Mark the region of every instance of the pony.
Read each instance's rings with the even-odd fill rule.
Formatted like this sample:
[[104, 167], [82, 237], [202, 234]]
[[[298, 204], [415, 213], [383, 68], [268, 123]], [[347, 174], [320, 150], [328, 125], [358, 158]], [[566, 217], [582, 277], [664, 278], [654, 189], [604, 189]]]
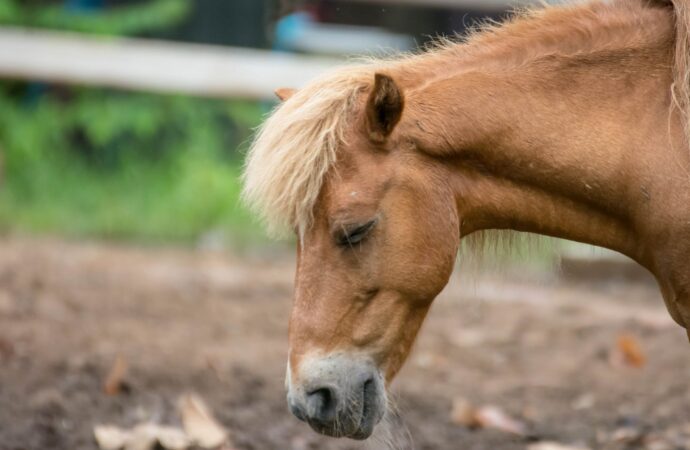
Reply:
[[260, 128], [248, 154], [244, 174], [244, 198], [273, 234], [295, 233], [297, 260], [292, 311], [289, 320], [289, 351], [286, 381], [289, 410], [321, 434], [366, 440], [386, 413], [387, 387], [403, 365], [433, 300], [449, 281], [462, 238], [482, 235], [486, 230], [513, 230], [563, 238], [609, 248], [629, 256], [655, 275], [671, 316], [681, 327], [690, 328], [690, 147], [690, 0], [612, 0], [538, 8], [518, 14], [501, 25], [486, 25], [462, 41], [445, 40], [418, 54], [345, 65], [298, 89], [278, 89], [282, 102]]

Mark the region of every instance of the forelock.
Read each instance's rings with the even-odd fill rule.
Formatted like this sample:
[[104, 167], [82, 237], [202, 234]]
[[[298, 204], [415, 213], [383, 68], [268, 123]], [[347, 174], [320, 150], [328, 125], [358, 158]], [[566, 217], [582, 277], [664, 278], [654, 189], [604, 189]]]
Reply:
[[244, 182], [243, 199], [261, 218], [271, 235], [280, 236], [296, 229], [301, 235], [313, 222], [314, 208], [326, 175], [336, 162], [338, 149], [344, 142], [345, 131], [352, 115], [357, 97], [373, 82], [373, 70], [368, 64], [341, 68], [314, 81], [276, 108], [260, 128], [247, 155], [243, 177]]

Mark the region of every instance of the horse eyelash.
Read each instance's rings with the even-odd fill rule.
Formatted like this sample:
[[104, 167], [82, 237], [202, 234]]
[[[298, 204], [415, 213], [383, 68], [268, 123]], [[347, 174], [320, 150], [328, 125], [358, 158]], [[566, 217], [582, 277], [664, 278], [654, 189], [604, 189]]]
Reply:
[[[342, 235], [337, 237], [336, 240], [337, 244], [342, 247], [354, 248], [354, 246], [363, 242], [376, 224], [377, 220], [373, 220], [356, 227], [348, 231], [343, 225], [342, 230]], [[353, 237], [358, 238], [353, 241]]]

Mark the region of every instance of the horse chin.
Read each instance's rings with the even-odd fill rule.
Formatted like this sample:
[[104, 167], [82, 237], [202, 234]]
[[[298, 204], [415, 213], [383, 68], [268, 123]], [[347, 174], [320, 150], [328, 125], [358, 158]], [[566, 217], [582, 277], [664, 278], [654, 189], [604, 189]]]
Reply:
[[375, 428], [385, 414], [384, 406], [386, 400], [379, 397], [382, 396], [372, 389], [370, 394], [365, 387], [362, 411], [356, 418], [343, 418], [334, 426], [325, 426], [318, 422], [307, 420], [312, 429], [319, 433], [330, 437], [339, 438], [347, 438], [355, 440], [366, 440], [372, 435]]

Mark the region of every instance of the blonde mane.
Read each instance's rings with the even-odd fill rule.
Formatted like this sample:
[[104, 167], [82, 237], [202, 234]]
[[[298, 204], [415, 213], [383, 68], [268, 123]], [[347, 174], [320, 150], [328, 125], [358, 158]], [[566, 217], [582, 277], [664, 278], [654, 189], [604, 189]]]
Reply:
[[301, 233], [308, 228], [313, 218], [314, 205], [320, 192], [326, 174], [336, 161], [337, 148], [343, 143], [344, 135], [356, 98], [371, 85], [373, 78], [373, 63], [342, 68], [318, 78], [275, 109], [258, 132], [248, 155], [244, 175], [243, 199], [260, 215], [271, 234], [282, 235], [288, 230], [295, 230]]
[[[482, 26], [461, 43], [456, 40], [443, 40], [420, 55], [407, 55], [391, 60], [372, 60], [366, 63], [341, 67], [316, 79], [274, 110], [258, 132], [247, 156], [244, 174], [243, 200], [260, 216], [271, 235], [280, 236], [292, 229], [302, 235], [312, 222], [314, 208], [326, 175], [335, 163], [357, 100], [372, 85], [375, 71], [397, 70], [401, 77], [414, 72], [423, 73], [429, 83], [438, 59], [489, 53], [499, 56], [494, 59], [503, 64], [519, 64], [546, 54], [580, 54], [584, 44], [601, 49], [622, 37], [607, 30], [618, 29], [622, 21], [620, 13], [635, 18], [640, 9], [654, 5], [674, 8], [676, 29], [672, 92], [675, 104], [683, 115], [686, 132], [690, 133], [690, 61], [690, 0], [619, 0], [612, 3], [596, 1], [578, 5], [569, 5], [521, 11], [503, 24]], [[632, 46], [639, 34], [628, 38]]]

